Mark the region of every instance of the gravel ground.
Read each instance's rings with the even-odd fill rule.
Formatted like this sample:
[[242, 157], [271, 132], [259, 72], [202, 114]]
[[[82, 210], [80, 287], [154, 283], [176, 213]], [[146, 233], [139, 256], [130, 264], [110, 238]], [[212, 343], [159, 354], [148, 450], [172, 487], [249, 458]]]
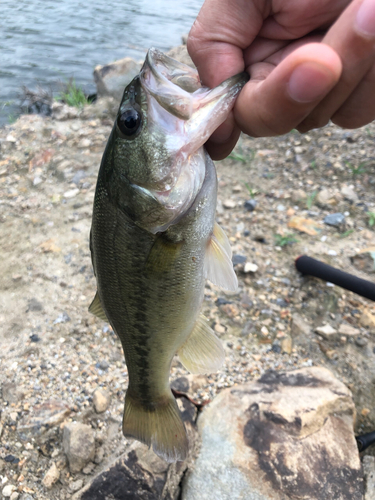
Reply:
[[[108, 462], [123, 452], [127, 444], [120, 429], [128, 375], [120, 344], [110, 327], [88, 313], [87, 309], [95, 293], [95, 279], [92, 271], [88, 241], [96, 177], [102, 153], [112, 125], [109, 101], [104, 100], [86, 108], [80, 116], [64, 121], [32, 115], [22, 117], [15, 123], [0, 130], [0, 236], [2, 271], [0, 286], [0, 382], [1, 386], [0, 429], [0, 490], [14, 500], [68, 499]], [[351, 259], [363, 250], [375, 246], [375, 194], [375, 123], [358, 130], [348, 132], [332, 125], [305, 135], [294, 132], [278, 138], [254, 139], [243, 137], [231, 157], [217, 164], [219, 183], [218, 220], [232, 241], [235, 267], [239, 280], [239, 293], [225, 293], [207, 282], [203, 310], [226, 348], [226, 362], [221, 372], [205, 377], [188, 375], [176, 359], [172, 368], [171, 378], [181, 390], [187, 377], [190, 383], [189, 395], [201, 402], [211, 400], [222, 388], [256, 379], [268, 369], [282, 370], [315, 365], [326, 366], [352, 390], [358, 414], [356, 432], [375, 429], [375, 395], [372, 387], [375, 376], [375, 308], [371, 302], [324, 282], [299, 276], [294, 267], [294, 258], [304, 253], [369, 280], [374, 280], [372, 260]], [[89, 424], [95, 433], [96, 457], [81, 473], [70, 474], [62, 442], [62, 427], [73, 420]], [[107, 393], [109, 408], [100, 414], [94, 410], [93, 394], [98, 388]], [[50, 490], [42, 481], [53, 463], [59, 476]], [[346, 220], [333, 227], [323, 222], [326, 215], [342, 213]]]

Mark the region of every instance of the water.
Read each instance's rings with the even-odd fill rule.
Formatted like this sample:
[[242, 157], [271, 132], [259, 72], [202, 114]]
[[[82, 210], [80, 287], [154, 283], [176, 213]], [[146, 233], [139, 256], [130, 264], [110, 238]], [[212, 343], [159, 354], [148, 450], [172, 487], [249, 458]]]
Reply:
[[143, 61], [147, 48], [153, 46], [164, 51], [181, 43], [181, 35], [188, 32], [204, 0], [129, 0], [116, 2], [112, 0], [83, 1], [79, 0], [0, 0], [0, 125], [9, 122], [19, 113], [19, 98], [23, 84], [34, 90], [38, 84], [55, 92], [71, 77], [88, 93], [95, 92], [92, 73], [95, 65], [104, 64], [128, 56]]

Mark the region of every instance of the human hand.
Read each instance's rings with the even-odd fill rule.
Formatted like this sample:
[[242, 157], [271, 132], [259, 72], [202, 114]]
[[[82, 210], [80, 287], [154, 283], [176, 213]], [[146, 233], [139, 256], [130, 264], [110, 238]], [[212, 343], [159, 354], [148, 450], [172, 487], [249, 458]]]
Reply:
[[364, 125], [375, 119], [375, 0], [206, 0], [190, 32], [187, 44], [189, 52], [205, 85], [213, 87], [230, 76], [245, 70], [249, 73], [251, 78], [239, 95], [232, 113], [223, 125], [218, 128], [205, 146], [214, 159], [221, 159], [228, 155], [236, 143], [241, 130], [252, 137], [281, 135], [295, 128], [301, 132], [324, 126], [330, 120], [341, 127], [356, 128]]

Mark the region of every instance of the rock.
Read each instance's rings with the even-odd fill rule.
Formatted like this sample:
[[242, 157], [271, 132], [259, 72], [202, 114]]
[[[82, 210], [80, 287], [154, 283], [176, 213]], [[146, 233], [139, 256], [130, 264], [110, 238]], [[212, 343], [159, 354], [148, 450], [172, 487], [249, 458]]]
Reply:
[[292, 339], [290, 336], [286, 336], [286, 337], [282, 339], [281, 344], [281, 351], [282, 353], [291, 354], [293, 345]]
[[181, 45], [171, 49], [171, 50], [167, 52], [167, 55], [172, 58], [194, 68], [195, 68], [195, 66], [188, 53], [186, 45]]
[[331, 226], [337, 227], [341, 227], [346, 224], [345, 223], [345, 217], [343, 214], [339, 213], [333, 213], [335, 214], [330, 214], [325, 217], [324, 219], [324, 223]]
[[93, 73], [98, 97], [109, 96], [113, 97], [116, 101], [120, 102], [125, 87], [139, 72], [142, 65], [129, 57], [124, 58], [103, 66], [96, 66]]
[[42, 481], [43, 485], [48, 489], [51, 489], [55, 483], [59, 480], [60, 476], [60, 472], [55, 463], [52, 463], [51, 467], [49, 468], [44, 477]]
[[78, 195], [80, 190], [78, 188], [74, 188], [74, 189], [69, 190], [65, 192], [63, 196], [68, 199], [72, 198]]
[[345, 199], [346, 199], [354, 203], [355, 203], [358, 201], [358, 197], [352, 186], [348, 186], [344, 185], [341, 189], [341, 193]]
[[363, 272], [370, 273], [375, 273], [375, 247], [367, 248], [359, 252], [355, 255], [350, 257], [352, 264], [359, 270]]
[[293, 216], [288, 222], [288, 227], [291, 228], [296, 229], [301, 232], [314, 236], [318, 234], [322, 230], [315, 221], [311, 219], [307, 219], [303, 217], [297, 216]]
[[313, 500], [331, 499], [350, 500], [363, 500], [363, 481], [358, 450], [353, 431], [355, 408], [349, 389], [326, 369], [315, 367], [286, 372], [268, 372], [257, 382], [223, 390], [203, 411], [198, 420], [198, 426], [202, 440], [202, 446], [193, 470], [189, 471], [183, 483], [182, 500], [225, 500], [241, 498], [248, 500], [282, 500], [302, 498]]
[[17, 500], [19, 499], [19, 495], [20, 495], [17, 491], [13, 491], [13, 492], [10, 497], [10, 500]]
[[299, 190], [293, 190], [292, 195], [292, 201], [296, 203], [301, 202], [305, 202], [307, 198], [307, 195], [305, 191], [301, 189], [297, 189]]
[[75, 492], [79, 490], [83, 487], [83, 480], [81, 479], [77, 479], [79, 480], [73, 481], [69, 484], [69, 490], [73, 492]]
[[9, 403], [13, 403], [17, 402], [20, 396], [20, 393], [16, 383], [12, 382], [3, 382], [2, 387], [1, 385], [2, 392], [2, 396], [3, 400]]
[[249, 211], [250, 212], [254, 211], [257, 205], [257, 203], [255, 199], [245, 200], [244, 206], [245, 210]]
[[39, 434], [52, 427], [59, 425], [70, 413], [70, 409], [62, 400], [49, 400], [44, 403], [35, 406], [31, 409], [29, 414], [18, 424], [18, 432], [31, 432]]
[[232, 262], [234, 266], [245, 263], [247, 259], [246, 256], [238, 254], [234, 254], [232, 257]]
[[223, 207], [228, 209], [232, 209], [236, 207], [237, 204], [236, 203], [233, 199], [227, 199], [223, 201]]
[[302, 316], [297, 313], [292, 314], [292, 319], [291, 332], [293, 336], [297, 336], [301, 334], [304, 335], [310, 335], [311, 331], [311, 327], [310, 326], [302, 317]]
[[336, 203], [336, 201], [333, 196], [333, 195], [330, 190], [326, 189], [324, 189], [317, 194], [316, 199], [316, 204], [324, 208], [328, 206], [328, 207]]
[[68, 460], [70, 471], [74, 473], [81, 471], [84, 466], [89, 462], [93, 461], [95, 454], [95, 441], [93, 429], [89, 425], [78, 423], [69, 423], [65, 425], [63, 432], [63, 448]]
[[61, 102], [54, 101], [51, 106], [52, 112], [52, 118], [63, 121], [77, 118], [80, 114], [82, 110], [79, 108], [73, 107], [68, 105]]
[[375, 315], [370, 312], [371, 311], [365, 310], [364, 310], [361, 315], [359, 319], [359, 322], [362, 327], [367, 328], [374, 333], [375, 329]]
[[81, 149], [85, 149], [90, 147], [92, 142], [91, 141], [91, 140], [87, 138], [83, 138], [78, 142], [77, 147], [77, 148]]
[[133, 441], [128, 450], [122, 456], [112, 463], [99, 474], [87, 485], [73, 496], [71, 500], [98, 500], [109, 499], [114, 500], [135, 499], [144, 500], [175, 499], [179, 498], [181, 480], [186, 469], [191, 466], [197, 453], [197, 433], [195, 425], [196, 409], [194, 405], [182, 397], [178, 402], [189, 437], [189, 457], [184, 462], [168, 463], [156, 455], [148, 447], [137, 441]]
[[257, 265], [254, 263], [247, 262], [244, 267], [244, 273], [255, 273], [258, 269], [258, 265]]
[[93, 397], [93, 404], [96, 412], [99, 413], [105, 412], [108, 408], [110, 403], [110, 397], [107, 391], [101, 390], [102, 389], [98, 389], [94, 392]]
[[364, 337], [357, 337], [355, 340], [355, 344], [359, 347], [365, 347], [368, 343], [368, 339]]
[[9, 484], [2, 489], [2, 493], [3, 497], [7, 498], [11, 497], [12, 494], [16, 489], [15, 485]]
[[360, 331], [356, 328], [352, 327], [352, 326], [345, 323], [340, 324], [338, 331], [340, 335], [353, 336], [359, 335]]
[[365, 455], [362, 460], [363, 469], [365, 482], [365, 496], [364, 500], [375, 500], [375, 456]]
[[331, 325], [327, 324], [324, 325], [316, 328], [315, 331], [317, 333], [327, 340], [330, 340], [336, 336], [337, 332]]

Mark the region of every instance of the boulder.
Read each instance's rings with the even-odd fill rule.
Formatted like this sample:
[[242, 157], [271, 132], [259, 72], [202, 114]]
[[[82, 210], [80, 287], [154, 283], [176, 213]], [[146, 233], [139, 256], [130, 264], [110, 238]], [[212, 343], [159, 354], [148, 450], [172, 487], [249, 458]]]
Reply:
[[192, 67], [195, 68], [195, 66], [188, 53], [186, 45], [181, 45], [171, 49], [171, 50], [167, 52], [167, 55], [172, 58], [182, 63]]
[[187, 431], [189, 439], [189, 456], [184, 462], [168, 463], [159, 457], [145, 445], [137, 441], [132, 440], [130, 446], [124, 454], [106, 467], [87, 485], [73, 496], [71, 500], [128, 500], [132, 499], [143, 500], [177, 500], [180, 496], [180, 483], [187, 468], [192, 465], [198, 450], [197, 439], [198, 435], [195, 423], [197, 412], [195, 407], [188, 399], [182, 398], [178, 402]]
[[336, 498], [342, 500], [362, 500], [364, 488], [360, 459], [353, 431], [355, 409], [349, 389], [324, 368], [313, 367], [287, 372], [268, 371], [256, 382], [224, 390], [204, 410], [198, 420], [198, 427], [203, 442], [193, 470], [187, 474], [183, 484], [182, 500], [205, 499], [225, 500], [241, 498], [248, 500], [295, 500], [300, 499], [319, 500]]
[[140, 71], [142, 64], [129, 57], [124, 58], [102, 66], [96, 66], [94, 70], [94, 80], [96, 84], [97, 92], [97, 97], [112, 96], [119, 102], [121, 100], [125, 87]]

